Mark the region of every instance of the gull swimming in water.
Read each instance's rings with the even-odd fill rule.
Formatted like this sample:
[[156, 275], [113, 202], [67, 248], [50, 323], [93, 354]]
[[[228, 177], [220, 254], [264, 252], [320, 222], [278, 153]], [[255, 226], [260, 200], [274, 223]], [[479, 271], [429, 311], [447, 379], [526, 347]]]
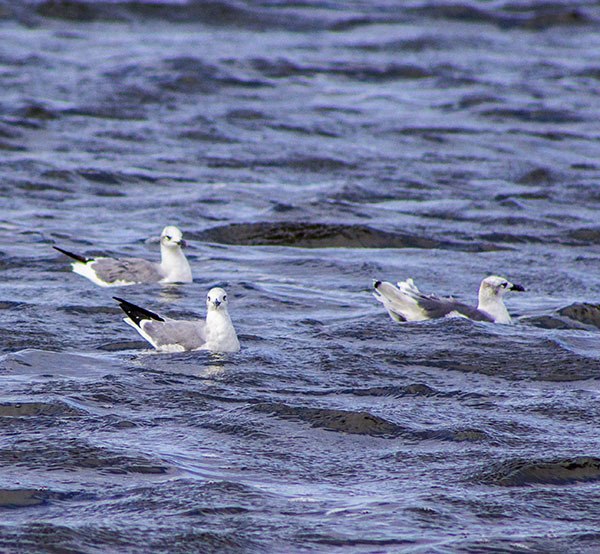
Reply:
[[206, 300], [207, 312], [205, 321], [199, 320], [177, 320], [164, 317], [117, 297], [113, 297], [127, 316], [124, 321], [134, 329], [157, 350], [165, 352], [181, 352], [191, 350], [208, 350], [214, 352], [236, 352], [240, 350], [240, 345], [227, 308], [228, 303], [226, 291], [216, 286], [209, 291]]
[[433, 295], [425, 295], [419, 291], [412, 279], [400, 282], [396, 286], [389, 282], [375, 281], [373, 296], [383, 304], [391, 318], [396, 321], [419, 321], [451, 316], [462, 316], [473, 320], [507, 324], [513, 323], [503, 301], [503, 296], [509, 291], [522, 291], [526, 290], [520, 285], [514, 284], [502, 277], [496, 276], [489, 276], [482, 280], [479, 290], [478, 303], [477, 309], [457, 301], [452, 298], [444, 298]]
[[105, 257], [87, 258], [55, 246], [53, 248], [75, 260], [72, 264], [73, 271], [89, 279], [96, 284], [103, 287], [120, 286], [154, 282], [165, 283], [187, 283], [192, 282], [192, 275], [189, 263], [182, 250], [186, 244], [182, 237], [182, 233], [176, 226], [166, 226], [163, 230], [160, 237], [161, 253], [161, 263], [155, 263], [139, 258], [115, 258]]

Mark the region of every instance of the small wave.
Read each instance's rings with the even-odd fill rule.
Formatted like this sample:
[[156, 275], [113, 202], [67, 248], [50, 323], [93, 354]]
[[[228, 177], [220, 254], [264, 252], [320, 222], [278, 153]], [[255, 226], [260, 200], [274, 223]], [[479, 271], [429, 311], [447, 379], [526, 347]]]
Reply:
[[[1, 345], [0, 350], [5, 352], [26, 351], [39, 348], [51, 349], [57, 347], [57, 337], [52, 333], [39, 328], [35, 329], [19, 329], [18, 333], [15, 333], [15, 328], [4, 327], [0, 327], [0, 341]], [[11, 371], [15, 368], [14, 361], [18, 366], [19, 360], [5, 359], [0, 364], [0, 374], [7, 370]]]
[[564, 4], [554, 3], [542, 3], [537, 6], [535, 2], [530, 5], [520, 5], [512, 7], [509, 3], [504, 10], [499, 10], [494, 6], [489, 9], [482, 8], [464, 4], [449, 4], [433, 3], [410, 9], [408, 12], [437, 19], [455, 20], [468, 23], [479, 24], [485, 23], [492, 24], [504, 29], [520, 28], [530, 30], [542, 30], [558, 26], [569, 26], [587, 24], [594, 22], [590, 16], [579, 9]]
[[74, 499], [88, 499], [93, 495], [86, 493], [55, 491], [45, 488], [41, 489], [37, 488], [2, 488], [0, 491], [0, 508], [15, 509], [43, 505], [53, 501], [62, 501]]
[[[184, 2], [174, 2], [155, 0], [151, 2], [134, 2], [127, 0], [117, 0], [109, 2], [90, 2], [83, 0], [42, 0], [28, 16], [33, 16], [79, 22], [104, 21], [132, 22], [138, 20], [151, 20], [163, 22], [188, 24], [196, 22], [216, 27], [246, 28], [259, 31], [278, 29], [294, 32], [314, 31], [331, 29], [339, 30], [372, 23], [378, 18], [362, 17], [346, 13], [342, 10], [331, 10], [318, 17], [311, 11], [291, 7], [276, 6], [275, 10], [264, 5], [222, 0], [191, 0]], [[25, 17], [27, 13], [21, 8], [11, 10], [15, 16]]]
[[288, 168], [296, 171], [318, 173], [340, 172], [355, 169], [356, 165], [340, 159], [327, 157], [315, 156], [300, 157], [265, 159], [256, 159], [252, 160], [227, 158], [207, 158], [207, 166], [211, 168], [249, 169], [264, 168]]
[[84, 441], [72, 439], [57, 442], [48, 439], [43, 441], [36, 440], [35, 442], [22, 441], [18, 446], [13, 446], [0, 450], [0, 465], [8, 464], [35, 469], [42, 469], [46, 471], [80, 470], [89, 469], [111, 474], [126, 474], [130, 473], [145, 474], [166, 474], [170, 468], [162, 463], [137, 455], [131, 455], [96, 446]]
[[570, 305], [560, 309], [558, 313], [573, 320], [600, 328], [600, 304], [580, 303], [574, 303]]
[[547, 185], [552, 183], [556, 181], [556, 177], [551, 170], [545, 167], [537, 167], [525, 173], [519, 177], [516, 181], [517, 183], [527, 185]]
[[423, 396], [427, 397], [434, 396], [439, 396], [443, 394], [441, 392], [423, 383], [414, 383], [404, 386], [386, 386], [363, 388], [344, 390], [339, 392], [350, 394], [357, 396], [392, 397], [399, 398], [407, 396]]
[[568, 238], [583, 243], [591, 245], [597, 245], [600, 241], [600, 227], [584, 227], [569, 231], [567, 234]]
[[[572, 381], [598, 378], [598, 361], [569, 350], [551, 339], [541, 340], [537, 338], [520, 336], [500, 336], [486, 333], [483, 328], [477, 325], [467, 325], [455, 317], [456, 321], [442, 321], [444, 325], [461, 326], [461, 345], [452, 349], [442, 349], [429, 352], [426, 357], [413, 359], [412, 363], [437, 367], [469, 373], [473, 372], [487, 375], [500, 376], [505, 379], [516, 380], [523, 378], [550, 381]], [[519, 360], [518, 364], [513, 363], [515, 359]]]
[[552, 314], [550, 315], [530, 316], [521, 318], [521, 321], [527, 324], [544, 329], [553, 330], [590, 330], [589, 326], [574, 320], [568, 317], [563, 317], [557, 314]]
[[431, 238], [380, 230], [370, 226], [315, 223], [287, 222], [272, 223], [267, 222], [232, 224], [210, 228], [195, 236], [199, 240], [224, 244], [249, 245], [274, 245], [307, 248], [411, 248], [461, 250], [486, 249], [486, 245], [452, 243]]
[[19, 508], [44, 504], [48, 496], [48, 492], [40, 489], [0, 489], [0, 508]]
[[308, 423], [313, 427], [320, 428], [333, 431], [390, 438], [399, 436], [407, 432], [404, 428], [382, 418], [363, 411], [358, 412], [334, 409], [320, 408], [312, 408], [297, 406], [292, 406], [279, 403], [265, 402], [252, 405], [254, 410], [271, 414], [284, 419], [298, 420]]
[[483, 430], [470, 428], [450, 428], [448, 429], [436, 429], [414, 432], [415, 436], [423, 440], [431, 440], [457, 442], [476, 442], [489, 441], [491, 436]]
[[26, 402], [20, 403], [10, 402], [0, 403], [0, 417], [11, 417], [13, 418], [28, 417], [53, 416], [68, 417], [84, 415], [85, 411], [77, 409], [62, 402]]
[[312, 77], [316, 75], [328, 75], [341, 77], [360, 82], [383, 82], [410, 79], [420, 79], [432, 77], [433, 73], [428, 69], [416, 65], [392, 63], [384, 64], [359, 64], [355, 62], [340, 61], [327, 65], [300, 65], [282, 58], [273, 60], [262, 58], [252, 59], [252, 67], [267, 77], [272, 78], [305, 77]]
[[522, 108], [495, 108], [479, 112], [480, 115], [486, 117], [497, 120], [516, 120], [531, 123], [552, 124], [575, 123], [583, 121], [582, 117], [566, 110], [561, 110], [541, 107], [532, 109]]
[[476, 480], [484, 483], [503, 486], [524, 486], [538, 484], [566, 485], [581, 482], [600, 481], [600, 458], [590, 457], [574, 457], [547, 461], [525, 460], [509, 460], [498, 464], [482, 473]]

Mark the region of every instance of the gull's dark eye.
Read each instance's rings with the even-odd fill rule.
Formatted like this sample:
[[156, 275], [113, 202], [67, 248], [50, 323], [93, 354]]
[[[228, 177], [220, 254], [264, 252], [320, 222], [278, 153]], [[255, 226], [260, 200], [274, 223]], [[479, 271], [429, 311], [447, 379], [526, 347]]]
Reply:
[[223, 297], [224, 302], [226, 300], [227, 298], [227, 297], [225, 294]]
[[508, 283], [506, 282], [504, 282], [500, 285], [504, 288], [506, 288], [508, 285]]
[[165, 235], [165, 237], [167, 240], [171, 240], [172, 237], [168, 235]]

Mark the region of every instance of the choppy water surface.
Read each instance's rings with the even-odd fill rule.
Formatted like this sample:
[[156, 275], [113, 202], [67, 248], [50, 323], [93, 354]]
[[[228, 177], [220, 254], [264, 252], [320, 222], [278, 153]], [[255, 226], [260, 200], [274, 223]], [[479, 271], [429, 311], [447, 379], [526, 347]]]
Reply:
[[[600, 547], [600, 319], [599, 178], [600, 7], [594, 2], [398, 2], [74, 2], [5, 3], [0, 9], [0, 242], [0, 551], [5, 552], [242, 552], [246, 551], [441, 552], [597, 552]], [[155, 238], [165, 224], [177, 224], [187, 233], [195, 282], [181, 287], [139, 286], [117, 291], [128, 300], [174, 315], [203, 314], [206, 289], [225, 285], [243, 348], [237, 355], [155, 354], [123, 323], [112, 294], [69, 272], [66, 260], [50, 248], [53, 243], [86, 254], [158, 256]], [[529, 290], [507, 300], [519, 324], [509, 327], [450, 320], [395, 326], [369, 294], [370, 280], [413, 277], [421, 288], [474, 302], [480, 279], [491, 272], [505, 275]]]

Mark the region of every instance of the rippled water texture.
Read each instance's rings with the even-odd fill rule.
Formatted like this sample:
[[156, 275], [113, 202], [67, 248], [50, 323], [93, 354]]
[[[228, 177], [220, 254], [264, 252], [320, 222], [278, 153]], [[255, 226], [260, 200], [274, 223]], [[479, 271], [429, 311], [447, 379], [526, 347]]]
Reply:
[[[598, 552], [600, 548], [600, 246], [600, 8], [597, 2], [390, 2], [277, 2], [53, 1], [0, 3], [0, 381], [0, 552], [440, 552]], [[111, 294], [69, 271], [68, 261], [50, 247], [55, 244], [85, 255], [109, 254], [158, 258], [156, 238], [165, 224], [179, 224], [188, 238], [195, 283], [179, 287], [146, 285], [118, 290], [118, 295], [166, 315], [202, 317], [206, 290], [226, 286], [242, 349], [238, 355], [156, 354], [124, 322]], [[506, 298], [517, 325], [508, 327], [451, 319], [401, 325], [393, 323], [370, 294], [371, 279], [414, 279], [421, 289], [475, 303], [479, 281], [490, 272], [504, 275], [528, 290]]]

